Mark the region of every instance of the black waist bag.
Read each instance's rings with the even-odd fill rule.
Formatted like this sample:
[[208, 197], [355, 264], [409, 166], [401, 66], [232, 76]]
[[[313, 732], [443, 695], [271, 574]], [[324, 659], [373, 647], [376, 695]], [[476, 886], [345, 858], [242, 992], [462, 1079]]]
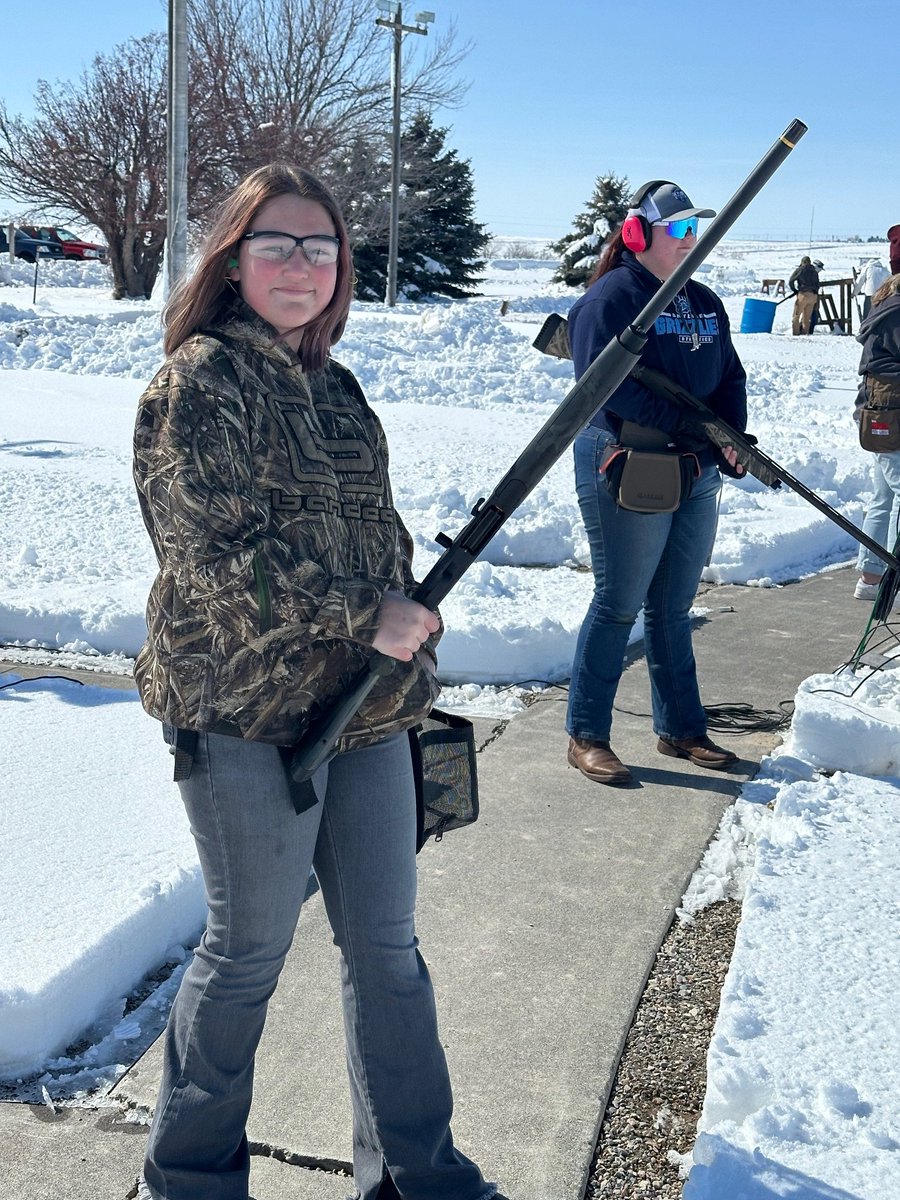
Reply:
[[415, 779], [418, 823], [417, 836], [417, 853], [432, 835], [438, 842], [445, 832], [473, 823], [478, 818], [479, 808], [474, 729], [472, 723], [465, 718], [433, 709], [421, 723], [408, 731]]
[[675, 451], [646, 451], [611, 443], [606, 450], [601, 461], [600, 472], [605, 478], [608, 490], [620, 508], [639, 513], [671, 513], [690, 495], [695, 480], [700, 474], [699, 462], [694, 454]]

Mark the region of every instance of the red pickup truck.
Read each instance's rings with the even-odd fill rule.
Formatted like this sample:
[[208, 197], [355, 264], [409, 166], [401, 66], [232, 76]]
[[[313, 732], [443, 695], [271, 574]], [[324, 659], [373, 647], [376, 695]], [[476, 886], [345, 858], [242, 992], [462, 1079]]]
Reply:
[[59, 244], [62, 248], [64, 259], [83, 260], [93, 260], [106, 261], [107, 250], [105, 246], [85, 241], [66, 229], [58, 227], [39, 227], [24, 225], [20, 227], [27, 235], [40, 240]]

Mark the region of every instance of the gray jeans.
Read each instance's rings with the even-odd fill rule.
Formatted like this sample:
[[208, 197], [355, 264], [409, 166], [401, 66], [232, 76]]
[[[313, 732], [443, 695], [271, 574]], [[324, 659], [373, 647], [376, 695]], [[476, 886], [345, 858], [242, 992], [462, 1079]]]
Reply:
[[[278, 749], [219, 735], [200, 735], [191, 778], [179, 784], [197, 846], [209, 904], [208, 924], [179, 990], [166, 1029], [163, 1076], [143, 1172], [153, 1200], [248, 1200], [249, 1155], [245, 1127], [251, 1100], [254, 1060], [268, 1005], [291, 943], [313, 865], [341, 959], [343, 1009], [352, 1104], [354, 1180], [361, 1200], [398, 1194], [405, 1200], [487, 1200], [494, 1192], [475, 1165], [454, 1147], [449, 1126], [453, 1102], [445, 1057], [439, 1040], [431, 981], [417, 946], [414, 923], [416, 889], [415, 800], [407, 735], [403, 733], [335, 758], [312, 780], [320, 802], [298, 816], [292, 806]], [[303, 1014], [297, 1013], [297, 1037], [304, 1037]]]

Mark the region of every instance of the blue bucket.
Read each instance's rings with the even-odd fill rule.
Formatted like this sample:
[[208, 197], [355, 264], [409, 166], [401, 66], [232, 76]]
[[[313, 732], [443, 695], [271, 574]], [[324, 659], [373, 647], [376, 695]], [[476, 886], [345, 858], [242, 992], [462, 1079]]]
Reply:
[[747, 298], [744, 304], [740, 329], [740, 333], [768, 333], [772, 331], [776, 306], [776, 302]]

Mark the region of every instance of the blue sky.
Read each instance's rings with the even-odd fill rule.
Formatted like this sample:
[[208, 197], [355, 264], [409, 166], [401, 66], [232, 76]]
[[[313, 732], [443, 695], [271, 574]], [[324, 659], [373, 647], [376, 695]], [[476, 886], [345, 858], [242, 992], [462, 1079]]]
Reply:
[[[596, 176], [611, 171], [637, 185], [651, 178], [670, 178], [683, 185], [696, 204], [719, 209], [795, 116], [810, 130], [741, 219], [730, 236], [801, 240], [885, 233], [900, 217], [892, 59], [896, 8], [892, 0], [808, 0], [800, 5], [773, 0], [614, 5], [597, 0], [425, 0], [436, 15], [435, 32], [455, 23], [459, 40], [473, 43], [461, 72], [471, 83], [461, 107], [436, 114], [439, 124], [451, 127], [447, 143], [472, 164], [479, 218], [496, 234], [557, 237], [567, 232], [591, 194]], [[10, 111], [29, 113], [37, 79], [76, 79], [97, 51], [106, 52], [127, 38], [166, 27], [166, 7], [160, 0], [69, 0], [65, 7], [52, 0], [33, 30], [40, 39], [34, 52], [6, 56], [0, 92]], [[4, 35], [17, 49], [27, 42], [29, 22], [25, 7], [16, 4], [3, 20]], [[385, 72], [389, 64], [389, 35], [385, 33]], [[418, 10], [408, 2], [405, 17]]]

